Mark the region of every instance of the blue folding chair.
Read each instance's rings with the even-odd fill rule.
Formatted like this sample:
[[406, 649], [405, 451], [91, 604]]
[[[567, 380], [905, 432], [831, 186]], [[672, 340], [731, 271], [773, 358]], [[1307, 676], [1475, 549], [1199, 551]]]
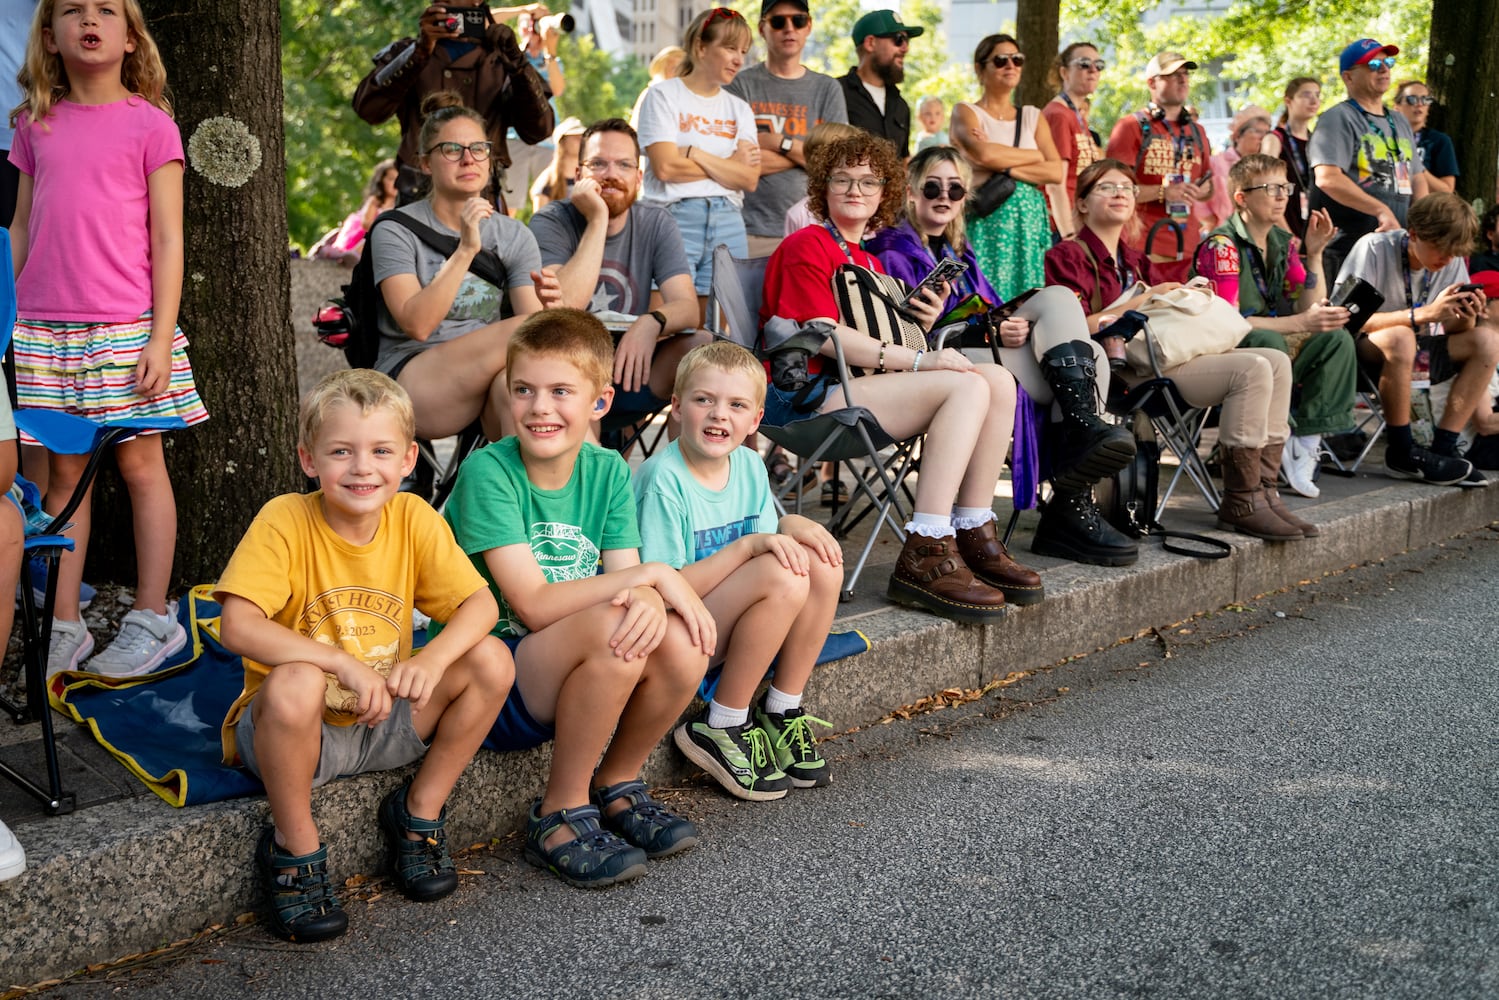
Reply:
[[[26, 536], [20, 578], [20, 607], [26, 699], [20, 704], [0, 695], [0, 707], [18, 723], [40, 720], [47, 775], [45, 786], [1, 761], [0, 774], [42, 801], [49, 815], [72, 813], [77, 803], [73, 793], [63, 790], [55, 734], [47, 696], [46, 669], [61, 552], [74, 549], [74, 540], [63, 534], [72, 516], [88, 494], [103, 457], [110, 447], [144, 431], [178, 429], [187, 425], [178, 417], [142, 417], [101, 424], [77, 415], [55, 411], [17, 409], [14, 422], [51, 452], [88, 456], [83, 475], [64, 508], [38, 533]], [[9, 349], [16, 319], [16, 299], [9, 232], [0, 229], [0, 353]], [[45, 593], [41, 609], [37, 608], [32, 587], [31, 556], [39, 556], [47, 567]]]

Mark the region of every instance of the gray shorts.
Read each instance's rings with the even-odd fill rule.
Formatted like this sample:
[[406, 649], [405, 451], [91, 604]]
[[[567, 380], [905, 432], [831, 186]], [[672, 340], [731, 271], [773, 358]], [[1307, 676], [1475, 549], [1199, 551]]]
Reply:
[[[321, 747], [312, 787], [324, 785], [336, 778], [396, 768], [420, 759], [429, 748], [414, 731], [410, 700], [394, 699], [389, 717], [374, 727], [363, 725], [335, 726], [323, 721]], [[243, 765], [258, 777], [262, 777], [254, 749], [253, 701], [246, 707], [235, 728], [236, 749]]]

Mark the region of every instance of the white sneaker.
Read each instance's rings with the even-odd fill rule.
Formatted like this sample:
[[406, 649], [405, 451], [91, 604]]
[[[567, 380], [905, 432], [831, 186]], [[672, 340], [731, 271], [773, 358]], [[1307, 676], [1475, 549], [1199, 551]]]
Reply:
[[1291, 436], [1286, 439], [1282, 456], [1282, 472], [1290, 489], [1304, 497], [1315, 498], [1321, 494], [1313, 479], [1318, 467], [1318, 456], [1320, 448], [1320, 435]]
[[126, 614], [122, 620], [118, 634], [112, 643], [89, 661], [88, 670], [99, 674], [116, 677], [130, 677], [145, 674], [161, 666], [166, 660], [185, 646], [187, 639], [185, 630], [174, 617], [158, 615], [145, 609], [136, 609]]
[[52, 622], [51, 636], [47, 664], [47, 678], [65, 670], [78, 670], [95, 648], [95, 641], [82, 621], [67, 621], [54, 618]]
[[0, 820], [0, 882], [15, 878], [25, 871], [25, 852], [4, 822]]

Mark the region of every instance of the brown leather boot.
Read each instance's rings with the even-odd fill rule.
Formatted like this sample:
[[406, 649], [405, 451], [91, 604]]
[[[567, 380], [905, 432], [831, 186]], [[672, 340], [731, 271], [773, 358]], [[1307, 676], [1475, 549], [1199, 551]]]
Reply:
[[1001, 591], [1009, 603], [1018, 606], [1036, 604], [1044, 599], [1044, 589], [1038, 573], [1020, 565], [1011, 558], [998, 535], [995, 521], [991, 520], [980, 527], [956, 530], [958, 552], [967, 566], [980, 580]]
[[904, 605], [922, 608], [940, 616], [961, 622], [979, 624], [996, 620], [1004, 615], [1005, 596], [1002, 592], [978, 580], [964, 562], [953, 537], [933, 539], [910, 532], [907, 537], [887, 587], [887, 595], [891, 600]]
[[1270, 508], [1260, 484], [1261, 448], [1230, 448], [1226, 447], [1222, 449], [1223, 461], [1224, 496], [1218, 511], [1217, 528], [1224, 530], [1233, 530], [1269, 541], [1302, 540], [1303, 533], [1282, 519]]
[[1295, 516], [1285, 504], [1278, 492], [1277, 485], [1284, 446], [1283, 442], [1269, 442], [1261, 452], [1260, 465], [1260, 482], [1269, 507], [1284, 521], [1301, 532], [1304, 538], [1318, 537], [1320, 532], [1316, 525]]

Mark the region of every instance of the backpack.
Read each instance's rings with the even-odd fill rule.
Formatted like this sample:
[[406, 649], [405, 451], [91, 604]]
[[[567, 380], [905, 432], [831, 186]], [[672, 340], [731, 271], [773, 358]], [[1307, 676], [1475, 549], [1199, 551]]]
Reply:
[[[319, 339], [329, 346], [342, 349], [350, 368], [369, 368], [375, 366], [379, 345], [378, 312], [382, 300], [373, 276], [372, 235], [376, 227], [387, 221], [402, 225], [428, 246], [449, 257], [458, 249], [459, 238], [440, 233], [402, 212], [391, 210], [378, 216], [368, 231], [360, 257], [353, 270], [349, 282], [341, 286], [342, 297], [327, 299], [319, 308], [312, 322]], [[499, 288], [505, 287], [505, 269], [494, 251], [485, 249], [476, 254], [468, 270]]]
[[1107, 521], [1130, 538], [1160, 537], [1164, 551], [1205, 559], [1226, 558], [1233, 551], [1227, 542], [1200, 534], [1168, 529], [1157, 520], [1156, 511], [1159, 504], [1159, 471], [1160, 447], [1148, 417], [1138, 412], [1132, 415], [1132, 429], [1136, 439], [1136, 454], [1131, 462], [1099, 482], [1095, 489], [1098, 507]]

